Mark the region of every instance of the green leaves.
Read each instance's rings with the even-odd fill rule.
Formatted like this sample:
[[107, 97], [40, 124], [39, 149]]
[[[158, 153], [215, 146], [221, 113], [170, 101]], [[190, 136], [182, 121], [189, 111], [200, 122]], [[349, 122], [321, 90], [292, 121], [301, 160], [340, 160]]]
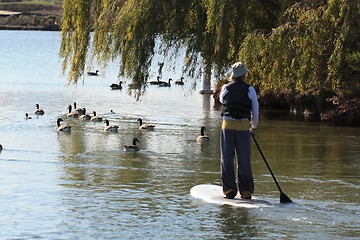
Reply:
[[311, 96], [316, 97], [331, 90], [334, 92], [346, 86], [352, 67], [351, 63], [357, 59], [355, 42], [359, 40], [359, 36], [351, 37], [349, 33], [354, 32], [355, 25], [349, 24], [357, 19], [356, 11], [349, 11], [349, 7], [357, 8], [351, 1], [334, 0], [328, 5], [296, 3], [286, 11], [283, 18], [285, 22], [269, 34], [265, 32], [256, 32], [247, 36], [244, 41], [240, 53], [251, 70], [249, 79], [259, 89], [259, 93], [263, 96], [270, 94], [285, 99], [289, 102], [295, 101], [295, 96]]

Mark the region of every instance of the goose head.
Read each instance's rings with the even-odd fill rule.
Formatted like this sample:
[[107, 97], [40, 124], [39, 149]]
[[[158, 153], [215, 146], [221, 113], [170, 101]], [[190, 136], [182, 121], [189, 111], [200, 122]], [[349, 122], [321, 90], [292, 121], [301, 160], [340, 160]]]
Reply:
[[25, 113], [25, 119], [32, 119], [32, 117], [30, 117], [28, 113]]
[[44, 113], [44, 112], [41, 108], [40, 110], [39, 104], [34, 105], [36, 106], [36, 109], [35, 114], [39, 115], [43, 115]]
[[132, 144], [133, 145], [125, 145], [124, 147], [124, 151], [127, 152], [135, 152], [140, 151], [139, 147], [137, 146], [136, 145], [137, 142], [141, 142], [136, 138], [134, 138]]
[[204, 136], [205, 134], [206, 127], [204, 126], [202, 126], [201, 129], [201, 136]]
[[60, 127], [61, 126], [61, 122], [64, 120], [62, 118], [58, 118], [57, 121], [57, 126]]
[[139, 118], [136, 120], [138, 121], [140, 126], [142, 125], [142, 120], [143, 119]]
[[208, 136], [206, 135], [205, 134], [206, 127], [204, 126], [202, 126], [201, 129], [201, 133], [196, 139], [196, 141], [201, 142], [208, 141], [210, 140]]

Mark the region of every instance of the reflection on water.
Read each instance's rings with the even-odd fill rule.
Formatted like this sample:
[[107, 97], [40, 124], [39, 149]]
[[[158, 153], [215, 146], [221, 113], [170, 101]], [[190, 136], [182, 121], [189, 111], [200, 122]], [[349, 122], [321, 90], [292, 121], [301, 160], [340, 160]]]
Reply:
[[[219, 110], [214, 108], [212, 95], [201, 95], [196, 91], [190, 92], [191, 84], [163, 89], [151, 85], [141, 102], [137, 102], [126, 94], [127, 85], [120, 91], [110, 91], [109, 86], [116, 78], [117, 72], [110, 67], [104, 77], [84, 78], [86, 85], [66, 86], [66, 79], [58, 76], [60, 67], [57, 57], [58, 37], [57, 33], [19, 32], [0, 31], [0, 46], [4, 46], [0, 60], [0, 70], [4, 73], [0, 78], [0, 142], [5, 148], [0, 154], [0, 213], [0, 236], [5, 239], [25, 238], [114, 239], [124, 238], [167, 239], [178, 238], [183, 239], [298, 238], [336, 239], [344, 237], [351, 239], [358, 237], [359, 211], [360, 129], [342, 128], [292, 118], [289, 112], [262, 110], [256, 138], [283, 190], [296, 204], [290, 205], [279, 204], [279, 192], [254, 144], [252, 151], [252, 162], [255, 180], [256, 196], [276, 204], [272, 209], [244, 209], [208, 204], [190, 197], [189, 190], [193, 185], [205, 183], [221, 184], [219, 142], [221, 118]], [[119, 127], [119, 133], [104, 133], [104, 124], [66, 118], [67, 106], [75, 101], [89, 112], [94, 111]], [[56, 132], [56, 121], [57, 117], [63, 117], [66, 123], [73, 127], [70, 134]], [[123, 146], [129, 144], [135, 136], [139, 141], [140, 153], [127, 153], [123, 151]], [[154, 131], [138, 130], [138, 117], [157, 126]], [[210, 141], [202, 144], [195, 141], [200, 132], [201, 126], [206, 126]], [[44, 116], [32, 115], [37, 102], [46, 111]], [[34, 61], [24, 61], [30, 57], [9, 58], [14, 54], [19, 57], [27, 52], [33, 56]], [[34, 41], [31, 50], [16, 41], [30, 41]], [[24, 65], [23, 71], [15, 71], [14, 66]], [[30, 120], [24, 119], [25, 111], [34, 118]], [[46, 52], [42, 53], [43, 46], [48, 46]]]

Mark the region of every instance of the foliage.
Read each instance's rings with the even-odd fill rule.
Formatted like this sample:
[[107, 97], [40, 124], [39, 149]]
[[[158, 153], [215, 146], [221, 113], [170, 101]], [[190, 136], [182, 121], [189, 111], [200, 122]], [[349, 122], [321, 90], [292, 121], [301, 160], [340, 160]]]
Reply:
[[357, 89], [360, 59], [359, 46], [359, 1], [347, 0], [251, 0], [247, 1], [229, 0], [195, 0], [191, 1], [169, 0], [64, 0], [63, 5], [62, 36], [60, 56], [63, 60], [63, 70], [69, 69], [69, 83], [76, 83], [84, 71], [85, 64], [94, 61], [105, 66], [110, 61], [119, 60], [119, 75], [131, 78], [134, 95], [139, 98], [145, 91], [150, 74], [149, 70], [155, 51], [156, 43], [160, 43], [160, 53], [164, 58], [165, 65], [171, 59], [177, 56], [178, 50], [183, 47], [186, 51], [183, 70], [192, 78], [199, 73], [199, 65], [204, 67], [206, 73], [213, 71], [217, 79], [221, 79], [231, 62], [242, 61], [251, 69], [249, 79], [263, 98], [269, 96], [277, 101], [287, 103], [292, 108], [300, 108], [314, 112], [322, 112], [327, 110], [329, 97], [341, 93], [351, 94], [352, 89]]
[[358, 81], [354, 74], [358, 70], [359, 56], [359, 20], [358, 16], [359, 10], [359, 3], [351, 0], [330, 0], [323, 4], [321, 0], [318, 4], [299, 2], [288, 8], [283, 17], [283, 23], [271, 32], [254, 32], [246, 37], [239, 54], [249, 66], [251, 70], [250, 78], [252, 83], [257, 87], [262, 96], [269, 95], [275, 96], [279, 99], [285, 99], [289, 104], [298, 105], [298, 100], [308, 96], [314, 97], [311, 105], [318, 108], [310, 110], [320, 111], [330, 92], [334, 93], [338, 91], [354, 88], [354, 82]]
[[[149, 67], [155, 53], [154, 49], [156, 41], [161, 41], [161, 53], [166, 57], [176, 57], [177, 49], [186, 48], [184, 71], [192, 77], [199, 71], [199, 64], [205, 63], [208, 71], [215, 68], [217, 76], [222, 74], [224, 68], [232, 62], [236, 61], [242, 40], [246, 34], [256, 28], [271, 28], [277, 21], [278, 12], [281, 7], [276, 1], [251, 0], [247, 1], [228, 0], [224, 1], [216, 0], [195, 0], [191, 1], [169, 0], [145, 0], [141, 1], [129, 0], [97, 0], [63, 0], [62, 43], [60, 55], [63, 59], [63, 70], [65, 71], [70, 64], [69, 83], [76, 83], [84, 71], [89, 49], [91, 58], [104, 65], [109, 61], [120, 58], [120, 74], [133, 79], [132, 85], [136, 90], [135, 95], [138, 97], [144, 93], [149, 75]], [[93, 30], [93, 37], [92, 42], [89, 34]], [[170, 54], [170, 50], [175, 52], [175, 56]]]

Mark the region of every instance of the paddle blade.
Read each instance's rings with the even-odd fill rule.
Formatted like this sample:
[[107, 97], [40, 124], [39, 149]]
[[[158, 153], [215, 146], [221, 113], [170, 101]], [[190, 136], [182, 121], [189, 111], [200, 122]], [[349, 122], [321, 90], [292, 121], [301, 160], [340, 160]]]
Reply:
[[280, 194], [280, 203], [293, 203], [293, 201], [287, 196], [282, 192]]

